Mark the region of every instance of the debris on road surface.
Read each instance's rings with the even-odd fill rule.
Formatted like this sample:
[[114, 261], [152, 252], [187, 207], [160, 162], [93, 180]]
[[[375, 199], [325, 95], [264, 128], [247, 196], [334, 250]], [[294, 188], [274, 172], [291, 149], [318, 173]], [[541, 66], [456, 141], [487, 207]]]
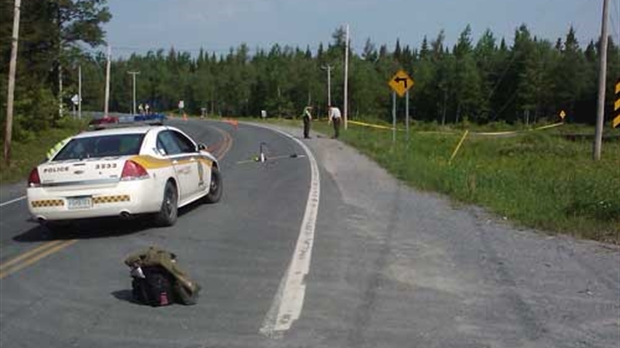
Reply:
[[187, 305], [191, 305], [196, 304], [199, 292], [201, 288], [198, 283], [191, 280], [187, 274], [178, 267], [175, 254], [159, 248], [152, 246], [147, 250], [136, 253], [126, 258], [124, 262], [131, 269], [130, 274], [132, 277], [132, 292], [135, 300], [141, 303], [150, 305], [155, 307], [168, 305], [175, 302]]

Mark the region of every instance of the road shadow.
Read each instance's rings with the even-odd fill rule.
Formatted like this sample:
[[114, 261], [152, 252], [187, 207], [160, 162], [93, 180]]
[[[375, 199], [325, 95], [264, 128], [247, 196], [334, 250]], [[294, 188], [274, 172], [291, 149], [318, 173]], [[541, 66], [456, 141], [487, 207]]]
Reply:
[[143, 304], [135, 300], [133, 296], [132, 290], [126, 289], [122, 290], [114, 291], [111, 294], [113, 297], [121, 301], [127, 302], [136, 305], [143, 305]]
[[83, 239], [88, 239], [118, 237], [146, 230], [153, 227], [153, 224], [143, 219], [128, 220], [108, 219], [96, 219], [94, 220], [83, 220], [51, 226], [37, 225], [25, 232], [14, 237], [14, 241], [23, 243], [36, 242], [55, 240]]
[[[132, 290], [128, 289], [122, 289], [124, 290], [119, 290], [111, 292], [111, 295], [118, 300], [121, 301], [129, 303], [133, 305], [146, 307], [153, 308], [153, 307], [147, 304], [138, 301], [134, 298]], [[174, 300], [173, 299], [170, 305], [176, 305], [180, 304]], [[160, 306], [163, 307], [167, 307], [165, 306]]]
[[[138, 216], [128, 219], [121, 219], [117, 217], [100, 218], [80, 220], [73, 220], [69, 222], [47, 226], [38, 224], [26, 231], [12, 238], [16, 242], [28, 243], [57, 240], [86, 239], [111, 238], [123, 236], [158, 228], [156, 227], [153, 215], [146, 215], [142, 216]], [[178, 210], [178, 219], [202, 206], [202, 202], [194, 202]]]

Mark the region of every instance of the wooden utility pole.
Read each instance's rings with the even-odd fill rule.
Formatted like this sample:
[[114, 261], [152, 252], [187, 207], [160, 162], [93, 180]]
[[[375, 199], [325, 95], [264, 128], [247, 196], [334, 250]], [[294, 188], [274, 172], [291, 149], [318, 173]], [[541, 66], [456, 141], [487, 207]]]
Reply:
[[599, 78], [598, 105], [597, 108], [597, 117], [595, 135], [593, 150], [593, 159], [596, 161], [600, 160], [601, 155], [603, 127], [604, 123], [606, 83], [607, 58], [608, 38], [608, 17], [609, 19], [608, 10], [609, 0], [603, 0], [603, 12], [599, 55], [600, 53]]
[[349, 52], [349, 24], [346, 24], [346, 33], [345, 52], [345, 56], [344, 79], [344, 108], [343, 106], [344, 112], [344, 129], [347, 130], [348, 128], [348, 74]]
[[327, 71], [327, 101], [328, 107], [331, 106], [331, 72], [332, 66], [330, 65], [326, 65], [321, 68]]
[[20, 14], [21, 0], [15, 0], [14, 7], [14, 16], [12, 36], [8, 84], [7, 100], [6, 123], [6, 127], [4, 147], [4, 152], [5, 162], [8, 167], [10, 164], [10, 156], [12, 132], [14, 101], [15, 81], [19, 34]]
[[[59, 53], [58, 74], [58, 115], [59, 119], [63, 117], [64, 113], [63, 96], [63, 82], [62, 63], [60, 62], [62, 53]], [[62, 48], [59, 50], [62, 51]]]
[[78, 119], [82, 119], [82, 74], [81, 65], [79, 65], [78, 68]]
[[111, 48], [108, 44], [107, 52], [107, 56], [106, 75], [105, 98], [104, 113], [104, 117], [108, 117], [109, 107], [110, 84], [110, 77], [111, 55]]
[[133, 107], [132, 111], [135, 116], [136, 113], [136, 75], [140, 74], [140, 72], [138, 71], [129, 71], [128, 74], [132, 75], [133, 87]]

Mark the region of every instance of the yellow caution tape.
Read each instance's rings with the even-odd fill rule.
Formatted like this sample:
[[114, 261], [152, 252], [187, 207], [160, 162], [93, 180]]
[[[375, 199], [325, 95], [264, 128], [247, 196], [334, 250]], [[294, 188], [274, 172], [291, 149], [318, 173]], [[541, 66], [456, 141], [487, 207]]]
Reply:
[[[391, 130], [394, 128], [386, 126], [380, 125], [372, 124], [361, 122], [348, 120], [348, 123], [362, 126], [380, 129]], [[396, 128], [396, 130], [400, 131], [404, 131], [402, 129]]]
[[[554, 124], [542, 126], [535, 128], [527, 130], [515, 131], [509, 131], [487, 132], [469, 132], [469, 134], [476, 136], [496, 136], [513, 135], [535, 131], [553, 128], [558, 127], [564, 125], [564, 122], [560, 122]], [[355, 121], [348, 120], [348, 123], [372, 128], [388, 130], [392, 130], [392, 127]], [[416, 133], [425, 134], [455, 134], [457, 131], [424, 131]], [[396, 128], [397, 131], [405, 131], [400, 128]]]

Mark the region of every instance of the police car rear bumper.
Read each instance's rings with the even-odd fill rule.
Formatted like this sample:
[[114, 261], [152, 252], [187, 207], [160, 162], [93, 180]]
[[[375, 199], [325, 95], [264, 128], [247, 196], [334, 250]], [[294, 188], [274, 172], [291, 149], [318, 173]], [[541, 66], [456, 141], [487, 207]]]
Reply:
[[83, 188], [71, 190], [41, 187], [28, 188], [28, 208], [34, 219], [48, 221], [82, 219], [101, 217], [122, 216], [156, 212], [160, 210], [163, 194], [160, 189], [154, 185], [153, 180], [147, 180], [120, 182], [108, 187]]

